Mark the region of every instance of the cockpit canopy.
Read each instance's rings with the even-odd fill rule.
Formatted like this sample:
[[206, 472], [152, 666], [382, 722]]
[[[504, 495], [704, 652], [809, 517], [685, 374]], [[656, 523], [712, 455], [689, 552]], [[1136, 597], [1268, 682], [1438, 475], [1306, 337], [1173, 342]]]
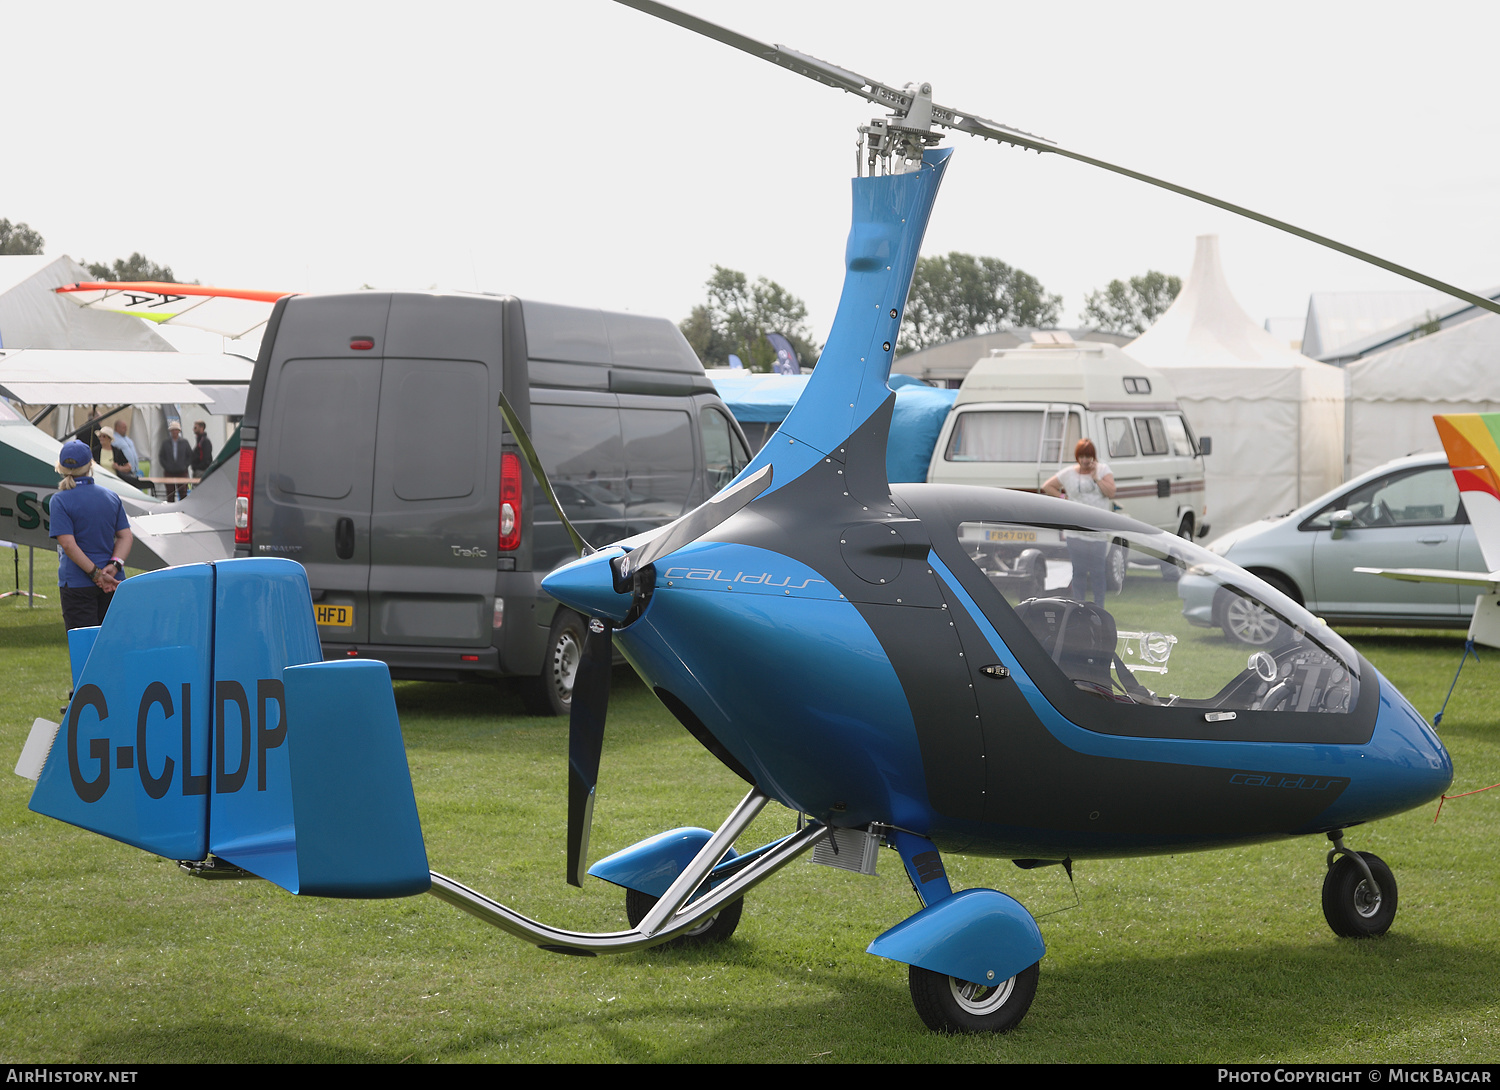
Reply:
[[[934, 550], [1048, 702], [1077, 726], [1103, 733], [1155, 737], [1361, 744], [1370, 737], [1378, 704], [1379, 680], [1349, 644], [1293, 599], [1233, 563], [1179, 537], [1117, 514], [1043, 496], [999, 489], [927, 485], [892, 489], [924, 522]], [[1206, 618], [1231, 614], [1237, 623], [1206, 626]]]
[[[1076, 526], [967, 521], [958, 525], [958, 538], [967, 557], [1001, 593], [1042, 649], [1078, 690], [1111, 702], [1204, 709], [1209, 712], [1245, 711], [1347, 713], [1355, 702], [1360, 667], [1358, 656], [1343, 639], [1290, 598], [1249, 573], [1195, 545], [1159, 531], [1095, 531]], [[1203, 583], [1194, 592], [1230, 601], [1236, 609], [1255, 617], [1265, 638], [1259, 646], [1236, 642], [1218, 630], [1194, 629], [1183, 616], [1179, 583], [1185, 579]]]

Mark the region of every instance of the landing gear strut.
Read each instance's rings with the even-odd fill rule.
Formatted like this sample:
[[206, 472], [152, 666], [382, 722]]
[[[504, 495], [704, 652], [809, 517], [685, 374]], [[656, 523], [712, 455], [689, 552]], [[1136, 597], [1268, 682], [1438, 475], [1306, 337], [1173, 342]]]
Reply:
[[1326, 920], [1336, 935], [1353, 938], [1376, 937], [1387, 933], [1394, 919], [1398, 901], [1397, 886], [1390, 868], [1373, 853], [1355, 852], [1343, 846], [1343, 830], [1332, 830], [1327, 835], [1332, 844], [1328, 854], [1328, 869], [1322, 889], [1322, 905]]

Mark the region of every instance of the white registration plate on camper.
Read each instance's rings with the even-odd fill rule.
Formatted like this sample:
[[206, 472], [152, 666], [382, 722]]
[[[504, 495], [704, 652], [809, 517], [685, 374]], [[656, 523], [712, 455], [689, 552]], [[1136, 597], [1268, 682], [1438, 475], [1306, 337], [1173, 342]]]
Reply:
[[315, 621], [318, 626], [339, 627], [352, 627], [354, 622], [354, 611], [352, 605], [340, 605], [318, 604], [314, 604]]
[[989, 529], [984, 532], [984, 540], [991, 542], [1035, 543], [1038, 536], [1036, 530], [1004, 529]]

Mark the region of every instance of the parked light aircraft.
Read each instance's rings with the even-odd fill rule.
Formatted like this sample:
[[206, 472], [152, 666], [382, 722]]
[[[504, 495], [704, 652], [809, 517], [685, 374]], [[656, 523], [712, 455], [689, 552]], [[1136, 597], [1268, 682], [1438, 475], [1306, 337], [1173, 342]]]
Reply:
[[[212, 405], [228, 391], [247, 387], [254, 361], [230, 354], [101, 350], [0, 349], [0, 395], [31, 405], [111, 405], [107, 418], [129, 406], [167, 403]], [[237, 439], [220, 452], [221, 471], [212, 473], [184, 499], [172, 503], [153, 498], [101, 467], [96, 474], [97, 483], [121, 496], [136, 538], [129, 565], [140, 570], [220, 559], [233, 555], [232, 516]], [[49, 550], [57, 546], [49, 535], [49, 508], [60, 477], [55, 468], [62, 443], [33, 424], [4, 402], [0, 402], [0, 539]]]
[[[1224, 847], [1295, 836], [1325, 836], [1333, 843], [1321, 900], [1330, 927], [1344, 937], [1384, 934], [1397, 912], [1397, 882], [1379, 858], [1344, 847], [1344, 830], [1432, 800], [1453, 778], [1449, 754], [1421, 716], [1368, 661], [1284, 594], [1206, 550], [1124, 516], [1047, 497], [978, 487], [889, 484], [885, 471], [891, 357], [921, 240], [949, 159], [933, 124], [1059, 153], [1056, 145], [932, 104], [929, 85], [898, 90], [783, 48], [765, 45], [652, 2], [633, 5], [879, 103], [893, 112], [861, 128], [866, 170], [855, 180], [843, 295], [821, 361], [783, 425], [728, 489], [662, 529], [583, 554], [545, 579], [549, 593], [591, 619], [570, 720], [568, 881], [595, 876], [624, 887], [629, 930], [589, 935], [542, 924], [428, 867], [387, 673], [376, 661], [321, 662], [305, 574], [290, 560], [249, 558], [150, 573], [125, 583], [103, 627], [71, 634], [77, 690], [62, 726], [38, 722], [21, 766], [38, 778], [31, 808], [175, 859], [197, 875], [251, 872], [299, 893], [359, 897], [431, 894], [545, 950], [586, 956], [731, 934], [746, 892], [804, 853], [868, 874], [881, 845], [897, 852], [921, 909], [874, 939], [869, 952], [903, 963], [920, 1018], [936, 1031], [1005, 1031], [1022, 1020], [1034, 996], [1046, 944], [1027, 909], [999, 890], [951, 888], [944, 853], [1008, 858], [1023, 866]], [[672, 829], [587, 866], [587, 844], [616, 645], [682, 725], [749, 787], [721, 827]], [[1086, 572], [1108, 544], [1126, 550], [1137, 565], [1186, 567], [1280, 617], [1287, 639], [1248, 655], [1210, 635], [1168, 631], [1177, 606], [1169, 581], [1133, 578], [1123, 594], [1085, 602]], [[795, 832], [739, 853], [734, 845], [772, 800], [804, 816]], [[1011, 558], [1045, 545], [1074, 559], [1038, 586], [1008, 578]], [[543, 491], [551, 491], [519, 420], [501, 408]]]

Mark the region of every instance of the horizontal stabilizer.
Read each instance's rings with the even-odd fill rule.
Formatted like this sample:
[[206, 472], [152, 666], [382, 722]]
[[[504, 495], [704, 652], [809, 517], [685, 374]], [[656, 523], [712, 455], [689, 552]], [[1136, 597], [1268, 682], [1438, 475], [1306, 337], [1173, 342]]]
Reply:
[[374, 661], [323, 663], [303, 567], [288, 560], [248, 558], [153, 571], [121, 583], [102, 626], [69, 634], [76, 692], [40, 770], [30, 809], [169, 858], [197, 862], [212, 854], [295, 892], [350, 897], [397, 897], [427, 889], [428, 871], [387, 668]]
[[430, 884], [430, 872], [387, 665], [374, 660], [346, 660], [293, 667], [283, 672], [290, 723], [316, 725], [317, 729], [289, 730], [293, 800], [301, 893], [335, 897], [396, 897], [425, 892]]

